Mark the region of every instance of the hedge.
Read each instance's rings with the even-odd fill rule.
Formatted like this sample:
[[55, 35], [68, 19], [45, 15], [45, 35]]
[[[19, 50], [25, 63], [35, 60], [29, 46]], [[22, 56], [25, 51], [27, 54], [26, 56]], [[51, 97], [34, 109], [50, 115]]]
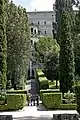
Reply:
[[37, 84], [36, 85], [38, 95], [39, 94], [41, 89], [48, 89], [49, 87], [48, 80], [45, 76], [41, 69], [36, 69], [36, 80]]
[[27, 90], [6, 90], [6, 93], [9, 94], [27, 94]]
[[41, 69], [36, 69], [36, 73], [38, 77], [44, 77], [45, 76]]
[[42, 93], [46, 91], [41, 90], [41, 96], [40, 96], [42, 100], [43, 105], [48, 109], [56, 109], [69, 110], [76, 110], [77, 108], [77, 104], [75, 103], [71, 104], [73, 103], [67, 104], [62, 104], [62, 93], [61, 92], [57, 92], [57, 94], [54, 90], [52, 93]]
[[6, 110], [4, 111], [9, 110], [17, 110], [23, 108], [26, 104], [26, 94], [7, 94], [6, 97], [6, 104], [2, 105], [0, 105], [0, 111], [3, 111]]
[[59, 109], [66, 110], [76, 110], [77, 108], [77, 104], [60, 104], [60, 105]]
[[40, 99], [42, 100], [43, 93], [49, 93], [60, 92], [60, 90], [58, 89], [47, 89], [45, 90], [40, 90]]
[[62, 97], [62, 93], [58, 92], [60, 93], [43, 93], [42, 101], [44, 106], [49, 109], [55, 109], [59, 108], [59, 107], [61, 103]]
[[80, 85], [76, 85], [78, 86], [75, 86], [75, 92], [76, 96], [77, 108], [78, 113], [80, 114]]
[[40, 85], [39, 88], [40, 86], [40, 90], [43, 89], [48, 89], [49, 87], [48, 81], [46, 77], [39, 77], [39, 81]]

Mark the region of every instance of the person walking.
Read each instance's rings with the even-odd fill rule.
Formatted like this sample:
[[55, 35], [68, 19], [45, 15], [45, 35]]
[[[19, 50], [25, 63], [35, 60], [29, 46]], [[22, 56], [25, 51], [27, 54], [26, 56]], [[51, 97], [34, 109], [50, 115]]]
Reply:
[[30, 100], [31, 103], [31, 107], [32, 106], [33, 98], [32, 94]]
[[29, 95], [27, 95], [27, 104], [29, 107]]
[[33, 104], [35, 107], [35, 95], [33, 95]]
[[36, 97], [37, 107], [39, 104], [39, 98], [37, 94]]

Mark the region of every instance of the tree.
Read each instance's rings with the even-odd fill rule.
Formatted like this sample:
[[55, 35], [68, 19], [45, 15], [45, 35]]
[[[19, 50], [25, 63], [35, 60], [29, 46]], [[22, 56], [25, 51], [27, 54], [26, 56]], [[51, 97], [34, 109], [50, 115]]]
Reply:
[[6, 83], [7, 79], [6, 75], [7, 69], [7, 65], [6, 61], [7, 57], [7, 46], [6, 33], [5, 19], [5, 8], [4, 10], [5, 6], [5, 0], [1, 0], [0, 3], [0, 80], [1, 88], [6, 88]]
[[60, 61], [59, 59], [60, 67], [60, 90], [64, 93], [69, 91], [67, 90], [72, 90], [72, 86], [74, 79], [74, 70], [75, 72], [74, 65], [74, 57], [73, 48], [72, 33], [71, 28], [72, 30], [71, 25], [71, 16], [69, 12], [70, 11], [64, 10], [62, 13], [61, 23], [60, 28]]
[[60, 48], [58, 44], [55, 39], [54, 39], [50, 37], [46, 37], [44, 38], [39, 38], [41, 39], [37, 42], [36, 46], [37, 60], [38, 58], [39, 62], [42, 62], [44, 66], [44, 71], [48, 79], [51, 79], [53, 82], [53, 79], [57, 79], [58, 67], [58, 57]]
[[[80, 9], [79, 11], [75, 16], [75, 20], [74, 33], [74, 48], [75, 62], [75, 75], [80, 77]], [[79, 78], [78, 79], [79, 81]]]
[[46, 59], [46, 56], [50, 54], [48, 53], [54, 53], [58, 54], [59, 50], [60, 49], [58, 43], [57, 45], [56, 39], [54, 39], [51, 37], [41, 37], [37, 43], [36, 46], [36, 54], [37, 58], [40, 62], [44, 63]]
[[7, 60], [8, 71], [7, 72], [8, 80], [11, 80], [12, 84], [13, 87], [17, 85], [20, 88], [18, 89], [22, 89], [24, 88], [24, 84], [26, 80], [27, 76], [26, 75], [28, 67], [29, 62], [29, 58], [30, 44], [30, 38], [29, 31], [28, 20], [27, 13], [25, 9], [19, 6], [18, 7], [11, 1], [8, 5], [8, 11], [7, 28], [7, 49], [8, 53]]
[[53, 81], [54, 80], [59, 80], [59, 56], [57, 52], [57, 55], [54, 51], [54, 53], [49, 53], [46, 57], [44, 65], [45, 73], [48, 79]]
[[56, 37], [58, 44], [60, 40], [59, 39], [60, 31], [60, 27], [62, 15], [63, 10], [66, 10], [70, 12], [72, 19], [74, 19], [74, 14], [72, 8], [72, 7], [74, 3], [74, 1], [72, 0], [56, 0], [56, 16], [57, 30], [57, 39]]

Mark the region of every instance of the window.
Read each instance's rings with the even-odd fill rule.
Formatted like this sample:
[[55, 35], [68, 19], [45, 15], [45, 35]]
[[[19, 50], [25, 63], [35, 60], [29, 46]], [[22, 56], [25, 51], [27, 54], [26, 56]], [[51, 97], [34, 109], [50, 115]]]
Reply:
[[40, 25], [40, 22], [38, 20], [38, 25]]
[[45, 26], [46, 25], [46, 21], [44, 21]]
[[31, 28], [31, 34], [33, 34], [33, 28]]
[[45, 33], [46, 35], [46, 30]]
[[34, 34], [36, 34], [36, 30], [34, 30]]
[[40, 30], [38, 30], [38, 34], [40, 35]]

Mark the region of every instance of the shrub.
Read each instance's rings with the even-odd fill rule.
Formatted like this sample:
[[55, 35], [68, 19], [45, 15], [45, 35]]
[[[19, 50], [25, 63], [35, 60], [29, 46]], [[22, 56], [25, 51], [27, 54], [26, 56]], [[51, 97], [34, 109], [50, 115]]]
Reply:
[[45, 90], [40, 90], [40, 99], [42, 100], [43, 93], [49, 93], [60, 92], [60, 90], [58, 89], [47, 89]]
[[40, 90], [43, 89], [48, 89], [49, 87], [48, 81], [46, 77], [39, 77], [39, 81], [40, 85], [39, 88], [40, 86]]
[[48, 80], [45, 76], [41, 69], [36, 69], [37, 74], [36, 79], [37, 84], [36, 85], [38, 95], [40, 91], [42, 89], [48, 89], [49, 87]]
[[[56, 80], [53, 80], [53, 83], [52, 81], [48, 81], [49, 83], [49, 88], [52, 89], [56, 89]], [[57, 80], [57, 87], [59, 90], [60, 87], [59, 80]]]
[[9, 94], [26, 94], [27, 96], [27, 90], [6, 90], [6, 93]]
[[39, 77], [44, 77], [45, 76], [41, 69], [36, 69], [37, 75]]
[[7, 102], [6, 100], [7, 104], [3, 105], [0, 105], [0, 109], [1, 111], [6, 110], [17, 110], [23, 108], [26, 104], [26, 95], [24, 94], [7, 94], [6, 97]]
[[62, 97], [62, 93], [43, 93], [42, 101], [44, 106], [49, 109], [55, 109], [59, 108], [59, 107], [61, 103]]
[[75, 90], [76, 98], [77, 106], [77, 110], [80, 114], [80, 85], [76, 86], [75, 85]]
[[60, 108], [58, 109], [67, 110], [76, 110], [77, 108], [77, 104], [60, 104]]

